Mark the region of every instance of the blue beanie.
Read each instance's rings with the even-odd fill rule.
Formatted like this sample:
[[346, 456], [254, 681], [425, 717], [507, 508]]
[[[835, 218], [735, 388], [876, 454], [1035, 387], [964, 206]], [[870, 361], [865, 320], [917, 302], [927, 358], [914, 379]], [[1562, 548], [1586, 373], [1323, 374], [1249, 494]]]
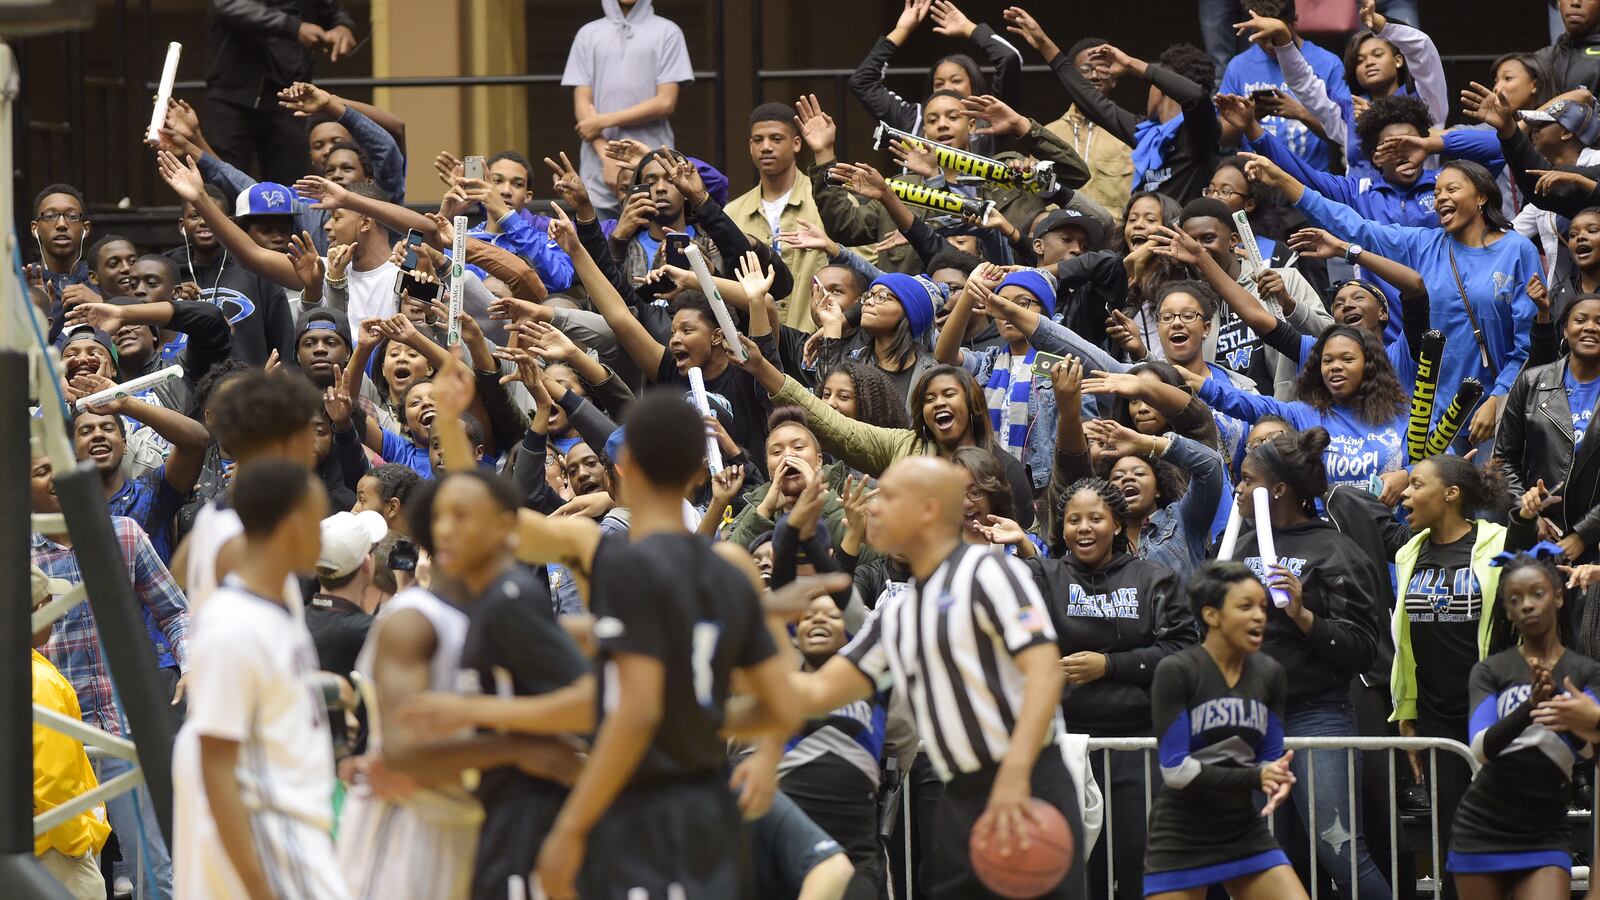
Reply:
[[1008, 286], [1019, 287], [1034, 295], [1044, 309], [1047, 318], [1054, 318], [1057, 301], [1056, 292], [1053, 281], [1043, 272], [1037, 269], [1026, 269], [1007, 274], [997, 287], [995, 292]]
[[933, 323], [936, 311], [947, 295], [947, 288], [924, 276], [916, 276], [900, 273], [886, 273], [873, 281], [869, 287], [884, 286], [901, 304], [912, 334], [919, 337], [928, 331]]
[[604, 451], [607, 458], [612, 465], [617, 465], [620, 451], [626, 439], [624, 427], [619, 427], [605, 440]]

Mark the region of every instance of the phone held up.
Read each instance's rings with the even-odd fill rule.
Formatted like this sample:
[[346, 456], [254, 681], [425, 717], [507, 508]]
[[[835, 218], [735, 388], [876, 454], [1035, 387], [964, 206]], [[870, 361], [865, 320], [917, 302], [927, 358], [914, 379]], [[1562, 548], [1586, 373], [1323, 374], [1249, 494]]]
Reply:
[[484, 157], [480, 156], [467, 156], [463, 162], [464, 177], [470, 180], [477, 180], [482, 181], [485, 177], [485, 168]]
[[426, 302], [438, 299], [440, 285], [437, 281], [425, 280], [416, 276], [415, 271], [418, 265], [418, 250], [423, 240], [421, 232], [412, 228], [407, 233], [405, 244], [405, 252], [400, 271], [397, 276], [394, 291], [397, 296], [404, 293], [414, 300]]

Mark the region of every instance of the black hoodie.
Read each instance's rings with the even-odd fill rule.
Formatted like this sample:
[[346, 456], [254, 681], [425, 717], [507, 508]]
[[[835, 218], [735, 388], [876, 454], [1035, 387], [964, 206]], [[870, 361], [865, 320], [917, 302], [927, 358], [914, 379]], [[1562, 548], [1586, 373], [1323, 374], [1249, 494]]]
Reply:
[[[1303, 634], [1283, 610], [1271, 605], [1262, 649], [1282, 664], [1288, 674], [1290, 711], [1307, 706], [1349, 702], [1352, 678], [1367, 672], [1372, 665], [1380, 642], [1379, 609], [1387, 607], [1380, 576], [1367, 554], [1333, 524], [1320, 519], [1274, 531], [1274, 547], [1279, 563], [1296, 573], [1302, 584], [1302, 603], [1314, 618], [1310, 634]], [[1259, 575], [1264, 575], [1253, 528], [1239, 535], [1235, 556]]]
[[194, 280], [200, 288], [201, 299], [221, 308], [232, 327], [231, 357], [253, 366], [263, 366], [275, 348], [286, 363], [295, 359], [295, 317], [281, 286], [247, 269], [229, 254], [222, 253], [215, 264], [203, 265], [193, 259], [189, 247], [178, 247], [165, 254], [179, 266], [181, 281]]
[[1074, 557], [1033, 559], [1026, 562], [1045, 598], [1063, 657], [1082, 650], [1106, 654], [1107, 670], [1100, 680], [1082, 685], [1068, 685], [1063, 692], [1062, 710], [1070, 731], [1103, 737], [1148, 735], [1152, 726], [1150, 689], [1159, 660], [1200, 640], [1188, 602], [1176, 575], [1164, 565], [1120, 551], [1101, 569], [1087, 570]]

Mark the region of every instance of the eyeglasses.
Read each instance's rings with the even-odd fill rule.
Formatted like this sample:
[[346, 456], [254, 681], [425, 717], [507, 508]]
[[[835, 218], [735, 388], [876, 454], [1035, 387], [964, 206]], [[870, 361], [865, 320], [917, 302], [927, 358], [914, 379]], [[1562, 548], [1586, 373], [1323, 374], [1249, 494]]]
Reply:
[[861, 302], [866, 305], [891, 302], [897, 302], [895, 297], [890, 292], [885, 289], [880, 288], [869, 292], [862, 298]]
[[1225, 187], [1217, 188], [1208, 186], [1202, 190], [1202, 196], [1209, 198], [1225, 201], [1237, 196], [1249, 196], [1247, 192], [1237, 191], [1229, 187]]
[[76, 212], [44, 212], [35, 217], [34, 221], [43, 224], [49, 224], [54, 222], [58, 219], [63, 219], [70, 224], [75, 224], [81, 222], [84, 218], [83, 214]]
[[964, 494], [966, 500], [976, 502], [982, 500], [985, 496], [983, 491], [977, 485], [973, 485], [966, 488]]
[[1109, 66], [1090, 64], [1080, 65], [1076, 67], [1081, 75], [1088, 76], [1109, 71]]
[[1203, 316], [1200, 312], [1189, 310], [1179, 312], [1161, 312], [1156, 317], [1159, 324], [1169, 324], [1175, 320], [1188, 324], [1193, 324], [1202, 321]]

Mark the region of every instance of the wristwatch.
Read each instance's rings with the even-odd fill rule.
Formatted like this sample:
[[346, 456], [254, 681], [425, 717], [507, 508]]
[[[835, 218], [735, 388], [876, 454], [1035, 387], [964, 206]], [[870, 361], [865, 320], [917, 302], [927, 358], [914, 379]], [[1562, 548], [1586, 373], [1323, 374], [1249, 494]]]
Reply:
[[1358, 244], [1354, 243], [1350, 243], [1344, 253], [1344, 259], [1348, 262], [1354, 262], [1363, 252], [1363, 248]]

